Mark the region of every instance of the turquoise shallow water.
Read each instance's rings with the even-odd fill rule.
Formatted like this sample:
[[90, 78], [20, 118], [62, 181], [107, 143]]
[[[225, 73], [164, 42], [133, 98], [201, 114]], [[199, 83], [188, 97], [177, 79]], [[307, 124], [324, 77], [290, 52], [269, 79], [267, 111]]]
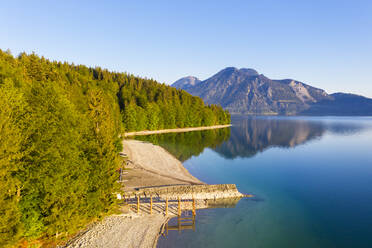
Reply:
[[[264, 248], [281, 247], [372, 247], [372, 118], [354, 117], [327, 118], [305, 117], [258, 117], [234, 119], [230, 134], [203, 133], [162, 135], [152, 137], [152, 141], [163, 146], [180, 158], [184, 158], [184, 165], [192, 174], [204, 182], [212, 184], [223, 183], [235, 183], [242, 192], [255, 194], [255, 199], [243, 199], [233, 208], [198, 210], [196, 220], [195, 230], [170, 231], [168, 235], [159, 239], [158, 247], [260, 247]], [[204, 147], [195, 150], [196, 144], [205, 143]], [[197, 143], [197, 138], [209, 141]]]

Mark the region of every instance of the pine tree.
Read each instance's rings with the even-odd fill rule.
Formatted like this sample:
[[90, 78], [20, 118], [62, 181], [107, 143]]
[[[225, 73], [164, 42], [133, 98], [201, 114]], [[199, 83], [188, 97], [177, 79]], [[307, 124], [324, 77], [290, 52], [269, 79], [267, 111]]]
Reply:
[[0, 168], [0, 245], [1, 247], [13, 244], [19, 238], [22, 233], [21, 213], [18, 207], [19, 202], [21, 197], [22, 185], [18, 174], [21, 169], [21, 164], [20, 160], [22, 156], [21, 146], [23, 141], [21, 129], [17, 123], [21, 117], [25, 106], [22, 95], [13, 85], [12, 81], [8, 80], [0, 89]]

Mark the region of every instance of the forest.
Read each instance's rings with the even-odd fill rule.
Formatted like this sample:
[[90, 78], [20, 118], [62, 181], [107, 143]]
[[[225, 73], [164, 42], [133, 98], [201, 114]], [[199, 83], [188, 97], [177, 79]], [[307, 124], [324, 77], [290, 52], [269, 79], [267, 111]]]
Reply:
[[230, 123], [230, 114], [219, 106], [215, 105], [205, 106], [201, 98], [192, 96], [185, 91], [176, 89], [164, 84], [160, 84], [153, 80], [142, 79], [137, 77], [120, 74], [114, 81], [118, 82], [119, 89], [118, 94], [119, 102], [123, 123], [123, 127], [126, 131], [155, 130], [173, 128], [191, 127], [208, 126], [220, 124], [226, 124]]
[[118, 152], [122, 149], [121, 138], [124, 131], [203, 126], [230, 123], [230, 115], [219, 106], [213, 105], [205, 105], [202, 100], [187, 93], [149, 79], [140, 78], [129, 74], [112, 72], [98, 67], [94, 68], [49, 60], [34, 54], [22, 53], [15, 57], [8, 51], [0, 51], [0, 243], [0, 247], [25, 246], [44, 244], [68, 238], [87, 224], [115, 211], [116, 201], [113, 193], [119, 190], [117, 170], [119, 163]]

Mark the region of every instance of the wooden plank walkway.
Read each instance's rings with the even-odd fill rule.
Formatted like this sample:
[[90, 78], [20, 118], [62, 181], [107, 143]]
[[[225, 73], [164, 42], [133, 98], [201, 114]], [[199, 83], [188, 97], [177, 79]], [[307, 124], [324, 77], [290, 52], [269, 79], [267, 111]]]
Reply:
[[196, 215], [196, 201], [194, 198], [190, 199], [181, 199], [179, 196], [177, 200], [169, 200], [167, 197], [165, 200], [160, 198], [155, 198], [155, 199], [151, 196], [146, 198], [142, 198], [136, 195], [136, 198], [124, 199], [125, 203], [129, 205], [131, 210], [138, 214], [142, 213], [146, 214], [161, 213], [167, 215], [169, 214], [174, 215], [181, 216], [183, 210], [192, 210], [193, 215]]

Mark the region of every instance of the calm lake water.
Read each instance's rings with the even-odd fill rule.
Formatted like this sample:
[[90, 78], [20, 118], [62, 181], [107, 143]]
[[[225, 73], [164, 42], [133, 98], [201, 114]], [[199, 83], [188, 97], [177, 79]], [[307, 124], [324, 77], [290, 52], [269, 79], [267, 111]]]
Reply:
[[158, 247], [258, 247], [262, 248], [295, 247], [372, 247], [372, 118], [368, 117], [258, 117], [234, 119], [231, 129], [175, 134], [166, 134], [140, 138], [147, 139], [164, 147], [184, 162], [185, 167], [196, 177], [208, 184], [235, 183], [241, 192], [255, 194], [255, 199], [241, 199], [234, 208], [210, 209], [197, 211], [195, 230], [170, 231], [168, 236], [159, 238]]

